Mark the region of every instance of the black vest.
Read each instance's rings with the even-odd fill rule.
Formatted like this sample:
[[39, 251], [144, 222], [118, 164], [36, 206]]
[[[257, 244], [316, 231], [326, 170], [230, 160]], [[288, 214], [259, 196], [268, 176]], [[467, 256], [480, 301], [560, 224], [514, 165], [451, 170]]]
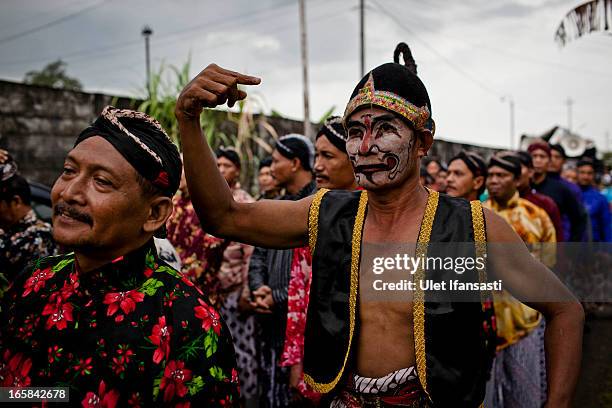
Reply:
[[[313, 257], [313, 270], [305, 336], [304, 367], [304, 379], [314, 390], [324, 393], [331, 392], [352, 369], [352, 355], [359, 324], [358, 303], [359, 273], [362, 233], [367, 207], [367, 192], [331, 191], [321, 190], [314, 197], [309, 214], [309, 242]], [[481, 292], [473, 302], [459, 302], [430, 297], [429, 292], [418, 289], [414, 292], [413, 315], [416, 366], [421, 384], [436, 407], [477, 407], [482, 403], [495, 349], [495, 331], [491, 329], [493, 312], [490, 292]], [[468, 202], [431, 191], [422, 223], [415, 256], [437, 256], [441, 248], [428, 247], [427, 243], [473, 243], [468, 250], [462, 249], [464, 256], [483, 256], [486, 252], [486, 239], [483, 213], [479, 201]], [[424, 279], [442, 280], [441, 272], [421, 269], [414, 276], [414, 282]], [[485, 282], [486, 270], [478, 270], [465, 275], [461, 281]]]

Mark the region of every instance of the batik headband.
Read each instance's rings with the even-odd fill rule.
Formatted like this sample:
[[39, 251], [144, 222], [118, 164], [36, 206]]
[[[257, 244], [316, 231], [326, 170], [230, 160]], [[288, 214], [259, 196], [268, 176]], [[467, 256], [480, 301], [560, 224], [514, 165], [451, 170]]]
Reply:
[[78, 137], [75, 143], [75, 147], [84, 140], [94, 136], [100, 136], [109, 142], [134, 168], [141, 176], [149, 181], [167, 196], [172, 197], [177, 190], [180, 181], [182, 165], [178, 150], [162, 127], [159, 122], [144, 113], [125, 109], [118, 109], [107, 105], [93, 124], [82, 132]]
[[432, 134], [435, 134], [435, 124], [431, 116], [429, 108], [426, 106], [419, 107], [413, 104], [406, 99], [392, 92], [386, 91], [380, 91], [375, 89], [373, 77], [371, 73], [368, 80], [355, 96], [349, 102], [345, 110], [343, 121], [345, 127], [348, 117], [355, 111], [364, 106], [378, 106], [398, 114], [411, 123], [416, 131], [430, 130]]

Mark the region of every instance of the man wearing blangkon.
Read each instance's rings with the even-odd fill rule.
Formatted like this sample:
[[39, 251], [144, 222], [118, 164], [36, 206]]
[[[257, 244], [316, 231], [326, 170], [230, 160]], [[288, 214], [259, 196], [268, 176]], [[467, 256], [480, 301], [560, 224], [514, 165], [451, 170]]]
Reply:
[[7, 307], [0, 318], [0, 386], [69, 387], [70, 406], [96, 407], [135, 406], [238, 406], [238, 382], [231, 336], [217, 312], [188, 280], [158, 257], [153, 240], [154, 234], [159, 235], [172, 211], [171, 198], [178, 188], [181, 172], [181, 162], [177, 149], [157, 121], [140, 112], [106, 107], [97, 120], [80, 134], [65, 160], [63, 170], [52, 190], [54, 237], [59, 244], [74, 251], [67, 254], [35, 260], [33, 268], [21, 274], [23, 280], [17, 280], [5, 296]]
[[[443, 305], [427, 302], [427, 295], [417, 290], [408, 302], [362, 302], [359, 289], [359, 277], [369, 265], [360, 265], [361, 243], [417, 242], [417, 255], [425, 255], [427, 242], [500, 242], [513, 244], [512, 257], [490, 254], [487, 272], [492, 280], [502, 279], [506, 288], [520, 299], [535, 299], [527, 303], [544, 314], [547, 319], [547, 359], [550, 363], [547, 407], [569, 407], [579, 368], [583, 314], [581, 306], [546, 267], [534, 260], [510, 226], [490, 211], [482, 211], [479, 202], [456, 199], [427, 190], [419, 185], [419, 163], [433, 142], [434, 127], [428, 95], [424, 85], [411, 68], [391, 62], [375, 68], [358, 83], [345, 111], [344, 120], [348, 133], [347, 149], [359, 185], [366, 190], [361, 192], [325, 191], [298, 201], [261, 201], [249, 204], [236, 203], [216, 168], [214, 158], [202, 134], [199, 118], [202, 108], [227, 103], [231, 106], [247, 94], [236, 85], [257, 85], [260, 79], [209, 65], [183, 90], [177, 102], [176, 114], [185, 151], [185, 169], [195, 206], [206, 229], [216, 234], [256, 245], [287, 248], [310, 244], [313, 257], [313, 277], [306, 332], [304, 369], [306, 381], [314, 388], [333, 397], [332, 406], [354, 406], [478, 407], [482, 402], [490, 364], [490, 346], [482, 329], [488, 315], [480, 303]], [[564, 302], [535, 301], [537, 287], [544, 287], [558, 299], [569, 299]], [[414, 279], [423, 279], [428, 271], [419, 270]]]

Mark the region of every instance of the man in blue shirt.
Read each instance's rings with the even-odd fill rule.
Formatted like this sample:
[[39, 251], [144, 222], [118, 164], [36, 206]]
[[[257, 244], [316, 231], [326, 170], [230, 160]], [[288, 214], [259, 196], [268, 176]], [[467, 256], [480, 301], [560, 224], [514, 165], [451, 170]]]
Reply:
[[612, 242], [612, 220], [608, 203], [606, 197], [597, 190], [594, 186], [594, 180], [595, 170], [593, 161], [584, 157], [578, 163], [578, 182], [582, 190], [584, 203], [590, 217], [592, 229], [592, 237], [594, 242]]

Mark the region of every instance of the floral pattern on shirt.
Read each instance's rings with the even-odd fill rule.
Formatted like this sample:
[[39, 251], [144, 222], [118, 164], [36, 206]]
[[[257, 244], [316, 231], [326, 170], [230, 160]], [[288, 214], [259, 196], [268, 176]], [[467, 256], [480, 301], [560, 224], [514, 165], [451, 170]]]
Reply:
[[52, 230], [51, 225], [39, 219], [33, 210], [30, 210], [23, 219], [9, 229], [3, 232], [0, 229], [0, 298], [6, 286], [26, 267], [28, 262], [34, 259], [57, 254], [57, 248], [52, 236]]
[[30, 276], [10, 288], [5, 299], [7, 306], [0, 322], [0, 386], [70, 386], [70, 402], [86, 407], [115, 406], [238, 406], [239, 387], [231, 336], [215, 309], [206, 302], [202, 293], [183, 275], [159, 260], [152, 241], [144, 247], [91, 272], [80, 273], [73, 254], [45, 258], [37, 261]]
[[[288, 307], [287, 322], [285, 340], [283, 351], [281, 358], [281, 366], [291, 366], [302, 364], [304, 351], [304, 335], [306, 323], [307, 311], [309, 301], [312, 270], [312, 256], [308, 247], [301, 247], [293, 250], [290, 278], [288, 289]], [[308, 387], [304, 381], [303, 372], [297, 386], [297, 390], [305, 397], [309, 399], [315, 400], [320, 396]]]

